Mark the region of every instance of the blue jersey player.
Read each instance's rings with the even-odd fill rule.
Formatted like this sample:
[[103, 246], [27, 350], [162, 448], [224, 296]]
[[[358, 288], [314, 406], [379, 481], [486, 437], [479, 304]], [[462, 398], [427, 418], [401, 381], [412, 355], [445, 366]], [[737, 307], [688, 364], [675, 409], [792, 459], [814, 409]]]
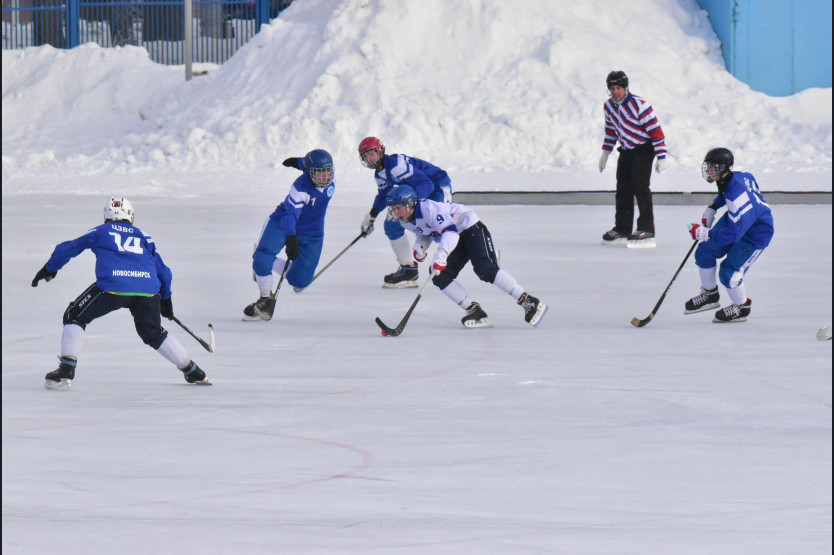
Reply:
[[[386, 209], [386, 199], [389, 192], [398, 185], [409, 185], [421, 200], [428, 199], [433, 201], [449, 203], [452, 199], [451, 181], [446, 171], [423, 160], [401, 154], [386, 155], [384, 146], [378, 138], [368, 137], [361, 141], [359, 148], [360, 159], [365, 166], [374, 170], [377, 192], [372, 207], [361, 224], [361, 230], [365, 237], [372, 233], [374, 221], [377, 215]], [[418, 267], [412, 258], [410, 244], [404, 233], [404, 228], [398, 220], [389, 217], [385, 222], [384, 229], [400, 265], [396, 271], [384, 277], [383, 287], [389, 288], [417, 287]]]
[[[699, 269], [702, 292], [685, 303], [685, 314], [719, 308], [718, 279], [724, 285], [732, 303], [716, 312], [713, 322], [745, 322], [751, 310], [751, 300], [747, 297], [744, 281], [747, 272], [771, 241], [774, 233], [774, 224], [770, 207], [764, 200], [754, 176], [749, 173], [731, 171], [734, 161], [733, 153], [725, 148], [714, 148], [707, 153], [702, 165], [702, 176], [708, 182], [716, 182], [719, 194], [703, 214], [701, 224], [694, 223], [689, 225], [689, 230], [694, 240], [701, 241], [695, 252], [695, 262]], [[727, 210], [713, 227], [716, 211], [725, 205]], [[719, 270], [716, 262], [723, 258]]]
[[[273, 290], [273, 272], [282, 275], [286, 264], [290, 264], [285, 278], [297, 293], [311, 284], [323, 245], [325, 217], [328, 205], [335, 191], [333, 159], [326, 150], [317, 149], [309, 152], [304, 158], [287, 158], [282, 165], [302, 170], [303, 174], [294, 181], [286, 198], [266, 220], [253, 256], [253, 268], [260, 295], [260, 299], [244, 308], [244, 321], [271, 320], [276, 302]], [[286, 258], [277, 257], [283, 248]]]
[[96, 256], [96, 281], [71, 303], [64, 313], [60, 363], [59, 368], [45, 375], [45, 388], [56, 390], [68, 390], [73, 379], [86, 328], [92, 321], [118, 309], [127, 308], [133, 317], [136, 331], [144, 343], [156, 350], [183, 372], [186, 382], [204, 385], [211, 385], [204, 372], [192, 361], [182, 345], [161, 326], [161, 315], [171, 320], [173, 316], [171, 281], [172, 273], [162, 260], [152, 239], [133, 224], [135, 214], [131, 203], [123, 197], [111, 197], [104, 209], [104, 224], [93, 228], [79, 238], [58, 244], [49, 259], [32, 281], [32, 286], [37, 287], [40, 280], [50, 281], [70, 260], [89, 248]]

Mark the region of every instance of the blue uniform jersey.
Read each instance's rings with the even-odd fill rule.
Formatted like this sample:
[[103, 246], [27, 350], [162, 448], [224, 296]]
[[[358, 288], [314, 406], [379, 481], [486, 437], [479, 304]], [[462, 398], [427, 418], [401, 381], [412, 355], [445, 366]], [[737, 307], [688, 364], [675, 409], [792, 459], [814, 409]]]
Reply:
[[739, 172], [734, 172], [725, 190], [714, 199], [713, 204], [716, 208], [727, 206], [727, 212], [710, 231], [709, 242], [715, 246], [732, 245], [745, 236], [758, 248], [762, 249], [769, 245], [774, 233], [774, 225], [770, 206], [765, 202], [753, 175], [749, 173]]
[[305, 173], [295, 180], [286, 198], [274, 211], [270, 218], [278, 221], [285, 236], [293, 235], [320, 236], [324, 235], [324, 226], [326, 211], [330, 200], [335, 192], [335, 182], [324, 189], [316, 187]]
[[121, 222], [107, 222], [90, 230], [79, 238], [61, 243], [57, 245], [46, 265], [47, 271], [58, 272], [73, 258], [90, 248], [96, 256], [96, 284], [101, 290], [112, 293], [135, 295], [154, 295], [159, 293], [163, 299], [171, 298], [171, 288], [172, 274], [158, 253], [152, 239], [135, 226]]
[[441, 202], [449, 202], [452, 198], [446, 198], [446, 190], [451, 196], [451, 181], [447, 173], [440, 168], [420, 159], [401, 154], [383, 155], [383, 167], [375, 173], [375, 180], [379, 189], [373, 203], [374, 209], [381, 213], [386, 207], [386, 198], [388, 193], [392, 188], [405, 184], [412, 188], [420, 199], [430, 199]]

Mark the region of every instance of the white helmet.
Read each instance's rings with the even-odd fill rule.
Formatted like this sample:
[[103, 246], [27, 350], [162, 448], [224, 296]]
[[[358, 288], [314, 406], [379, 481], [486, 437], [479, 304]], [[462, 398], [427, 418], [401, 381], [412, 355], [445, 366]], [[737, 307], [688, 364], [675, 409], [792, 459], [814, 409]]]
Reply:
[[123, 197], [112, 197], [108, 202], [104, 209], [104, 219], [105, 223], [109, 221], [118, 221], [123, 220], [133, 224], [135, 214], [132, 205], [129, 200]]

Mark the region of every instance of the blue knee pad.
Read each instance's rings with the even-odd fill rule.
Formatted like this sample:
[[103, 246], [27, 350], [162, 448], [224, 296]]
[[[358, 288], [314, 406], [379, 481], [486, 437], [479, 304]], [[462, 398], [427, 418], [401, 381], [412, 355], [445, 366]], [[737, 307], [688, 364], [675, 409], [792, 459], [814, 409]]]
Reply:
[[253, 269], [258, 276], [267, 276], [271, 274], [274, 262], [276, 257], [284, 247], [285, 241], [285, 236], [280, 224], [280, 220], [270, 217], [262, 233], [255, 251], [253, 254]]
[[763, 250], [758, 248], [746, 238], [742, 238], [741, 240], [731, 246], [726, 257], [720, 266], [718, 277], [720, 282], [727, 288], [734, 288], [739, 286], [750, 267], [756, 260]]
[[391, 240], [395, 240], [403, 236], [404, 236], [404, 229], [399, 221], [395, 221], [386, 219], [384, 223], [384, 227], [385, 235]]
[[253, 255], [253, 269], [256, 275], [261, 276], [267, 276], [271, 274], [274, 262], [275, 262], [276, 254], [261, 250], [258, 248]]

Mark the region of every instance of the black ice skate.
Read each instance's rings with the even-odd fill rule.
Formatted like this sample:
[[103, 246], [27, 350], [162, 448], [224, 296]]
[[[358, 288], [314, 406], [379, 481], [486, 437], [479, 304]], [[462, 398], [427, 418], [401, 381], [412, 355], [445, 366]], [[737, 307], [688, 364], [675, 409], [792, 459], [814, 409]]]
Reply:
[[618, 232], [615, 227], [603, 234], [601, 244], [611, 246], [625, 246], [627, 242], [628, 237]]
[[488, 319], [487, 314], [477, 302], [472, 302], [466, 310], [467, 314], [461, 320], [463, 325], [468, 328], [491, 327], [491, 323]]
[[700, 294], [685, 302], [685, 314], [691, 314], [720, 307], [719, 298], [718, 285], [712, 289], [707, 290], [702, 288]]
[[57, 369], [46, 374], [45, 379], [45, 388], [52, 390], [69, 390], [73, 379], [77, 363], [76, 359], [69, 357], [60, 357], [60, 364]]
[[190, 384], [205, 385], [212, 385], [212, 382], [207, 378], [205, 373], [195, 362], [191, 361], [184, 369], [180, 369], [184, 375], [185, 381]]
[[418, 268], [416, 264], [411, 266], [406, 266], [400, 265], [397, 271], [384, 276], [383, 288], [402, 288], [417, 287], [418, 273]]
[[748, 298], [744, 303], [740, 305], [732, 304], [716, 312], [713, 321], [718, 323], [733, 322], [743, 322], [747, 321], [747, 317], [750, 313], [752, 301]]
[[276, 304], [276, 299], [268, 296], [260, 297], [256, 302], [249, 305], [243, 310], [244, 314], [243, 321], [267, 321], [272, 318]]
[[629, 235], [627, 238], [627, 248], [654, 248], [656, 245], [654, 232], [642, 231], [637, 230], [635, 233]]
[[533, 327], [537, 327], [542, 319], [549, 309], [547, 305], [527, 293], [523, 293], [517, 302], [524, 309], [525, 315], [524, 317], [526, 322], [530, 323]]

